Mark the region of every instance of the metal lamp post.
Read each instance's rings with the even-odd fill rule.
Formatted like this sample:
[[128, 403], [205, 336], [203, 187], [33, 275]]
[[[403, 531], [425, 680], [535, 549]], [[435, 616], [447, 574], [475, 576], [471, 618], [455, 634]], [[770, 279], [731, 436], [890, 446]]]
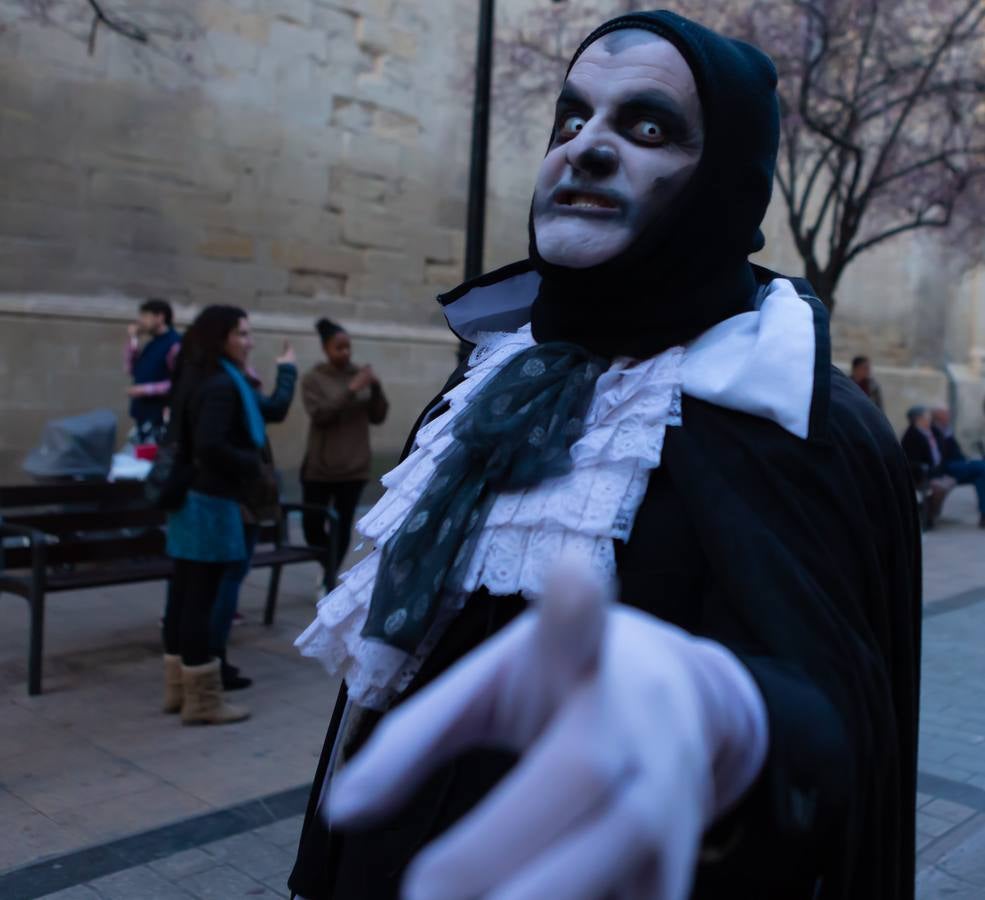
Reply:
[[485, 223], [485, 207], [488, 165], [488, 142], [490, 115], [490, 99], [492, 75], [494, 19], [495, 5], [494, 0], [480, 0], [472, 128], [471, 155], [468, 198], [464, 274], [466, 280], [476, 277], [482, 273]]
[[[480, 0], [476, 61], [466, 232], [464, 271], [465, 281], [482, 275], [487, 185], [491, 84], [492, 79], [495, 0]], [[460, 362], [468, 351], [468, 345], [461, 343], [459, 349]], [[556, 4], [565, 0], [551, 0]]]

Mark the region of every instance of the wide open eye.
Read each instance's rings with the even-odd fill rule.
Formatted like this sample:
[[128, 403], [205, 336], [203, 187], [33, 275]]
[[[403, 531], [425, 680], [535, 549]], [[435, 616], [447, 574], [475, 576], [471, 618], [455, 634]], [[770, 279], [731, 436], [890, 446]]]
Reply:
[[664, 143], [667, 137], [664, 128], [657, 122], [651, 119], [641, 119], [634, 124], [629, 131], [633, 138], [642, 142], [656, 145]]
[[582, 116], [575, 114], [564, 116], [558, 127], [558, 137], [562, 140], [569, 140], [575, 137], [584, 128], [587, 123], [586, 119]]

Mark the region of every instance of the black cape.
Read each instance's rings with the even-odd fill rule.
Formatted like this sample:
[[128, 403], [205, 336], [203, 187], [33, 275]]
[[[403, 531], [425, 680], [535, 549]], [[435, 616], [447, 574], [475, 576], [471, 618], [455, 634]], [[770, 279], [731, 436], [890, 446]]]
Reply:
[[[809, 436], [803, 441], [770, 421], [684, 397], [683, 426], [667, 430], [661, 466], [653, 472], [630, 539], [616, 548], [622, 601], [730, 647], [751, 671], [766, 701], [770, 733], [769, 755], [761, 775], [736, 808], [708, 831], [692, 898], [740, 897], [841, 900], [913, 900], [915, 791], [920, 633], [920, 540], [909, 468], [888, 422], [853, 383], [830, 365], [826, 313], [816, 304], [817, 354]], [[469, 753], [435, 775], [398, 816], [367, 832], [330, 832], [316, 810], [346, 698], [342, 689], [316, 775], [290, 887], [308, 900], [396, 899], [402, 872], [414, 854], [480, 800], [513, 763], [505, 754], [482, 750]], [[407, 697], [524, 609], [522, 599], [476, 597], [472, 598], [421, 670]], [[374, 714], [346, 731], [347, 755], [363, 743], [378, 719]]]

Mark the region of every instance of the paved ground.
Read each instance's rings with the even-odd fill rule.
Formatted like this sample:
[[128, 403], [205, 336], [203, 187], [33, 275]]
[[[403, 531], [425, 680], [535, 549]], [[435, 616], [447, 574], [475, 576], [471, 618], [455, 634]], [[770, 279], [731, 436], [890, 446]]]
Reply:
[[[258, 680], [256, 688], [242, 694], [256, 711], [249, 723], [221, 728], [188, 729], [156, 712], [160, 672], [155, 630], [162, 591], [154, 586], [55, 597], [50, 604], [44, 696], [28, 699], [24, 689], [25, 610], [9, 597], [0, 602], [0, 809], [4, 827], [0, 845], [0, 897], [10, 900], [44, 897], [62, 900], [287, 897], [285, 882], [298, 832], [305, 784], [312, 771], [336, 689], [318, 668], [296, 657], [290, 642], [311, 617], [314, 570], [298, 566], [285, 580], [277, 627], [266, 629], [256, 623], [262, 604], [263, 575], [252, 577], [242, 604], [251, 622], [235, 630], [235, 661]], [[920, 900], [985, 898], [985, 653], [985, 534], [973, 526], [977, 518], [970, 489], [952, 493], [939, 527], [925, 537], [925, 626], [918, 828]]]

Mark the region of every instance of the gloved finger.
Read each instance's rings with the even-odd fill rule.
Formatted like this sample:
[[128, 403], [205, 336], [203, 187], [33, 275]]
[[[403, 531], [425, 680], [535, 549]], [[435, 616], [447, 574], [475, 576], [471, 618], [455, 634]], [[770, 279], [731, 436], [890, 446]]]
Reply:
[[606, 803], [620, 779], [624, 777], [627, 757], [612, 742], [596, 739], [600, 732], [597, 699], [590, 686], [577, 687], [573, 696], [521, 761], [481, 805], [445, 835], [423, 851], [412, 864], [405, 883], [406, 896], [415, 900], [459, 900], [480, 896], [512, 877], [518, 870]]
[[537, 604], [538, 622], [536, 637], [548, 666], [569, 679], [593, 670], [597, 666], [604, 634], [607, 609], [613, 598], [614, 587], [610, 580], [605, 579], [581, 559], [569, 556], [560, 560], [546, 577], [544, 595]]
[[[702, 829], [701, 803], [698, 797], [684, 797], [673, 803], [672, 818], [668, 817], [670, 826], [661, 829], [661, 843], [656, 866], [652, 868], [653, 880], [653, 889], [637, 894], [641, 898], [659, 897], [663, 900], [686, 900], [690, 895]], [[630, 801], [638, 804], [649, 800], [648, 792], [641, 788]]]
[[[622, 791], [617, 801], [568, 835], [490, 895], [489, 900], [538, 900], [545, 897], [563, 897], [567, 900], [594, 900], [599, 897], [617, 896], [623, 900], [687, 900], [692, 883], [698, 830], [692, 826], [693, 817], [685, 813], [681, 819], [682, 806], [666, 799], [673, 809], [654, 810], [661, 800], [653, 795], [645, 781], [638, 779]], [[648, 808], [640, 810], [640, 803], [648, 804]]]
[[522, 750], [539, 735], [556, 710], [570, 695], [573, 685], [596, 669], [605, 635], [608, 609], [614, 586], [580, 559], [562, 558], [547, 574], [543, 596], [536, 604], [536, 624], [526, 657], [504, 671], [499, 703], [494, 712], [497, 720], [496, 729], [513, 749]]
[[[641, 837], [641, 830], [625, 805], [617, 802], [562, 838], [553, 846], [533, 860], [514, 877], [493, 891], [487, 900], [541, 900], [548, 897], [562, 897], [566, 900], [595, 900], [600, 897], [624, 896], [624, 885], [628, 887], [635, 873], [645, 860], [649, 848]], [[646, 900], [664, 900], [660, 894], [646, 894]]]
[[529, 638], [534, 625], [533, 616], [524, 615], [463, 659], [417, 695], [385, 717], [364, 749], [340, 772], [331, 785], [329, 811], [330, 820], [339, 824], [354, 825], [372, 820], [399, 806], [435, 768], [467, 747], [480, 742], [494, 742], [497, 738], [492, 710], [496, 699], [496, 683], [503, 668]]

